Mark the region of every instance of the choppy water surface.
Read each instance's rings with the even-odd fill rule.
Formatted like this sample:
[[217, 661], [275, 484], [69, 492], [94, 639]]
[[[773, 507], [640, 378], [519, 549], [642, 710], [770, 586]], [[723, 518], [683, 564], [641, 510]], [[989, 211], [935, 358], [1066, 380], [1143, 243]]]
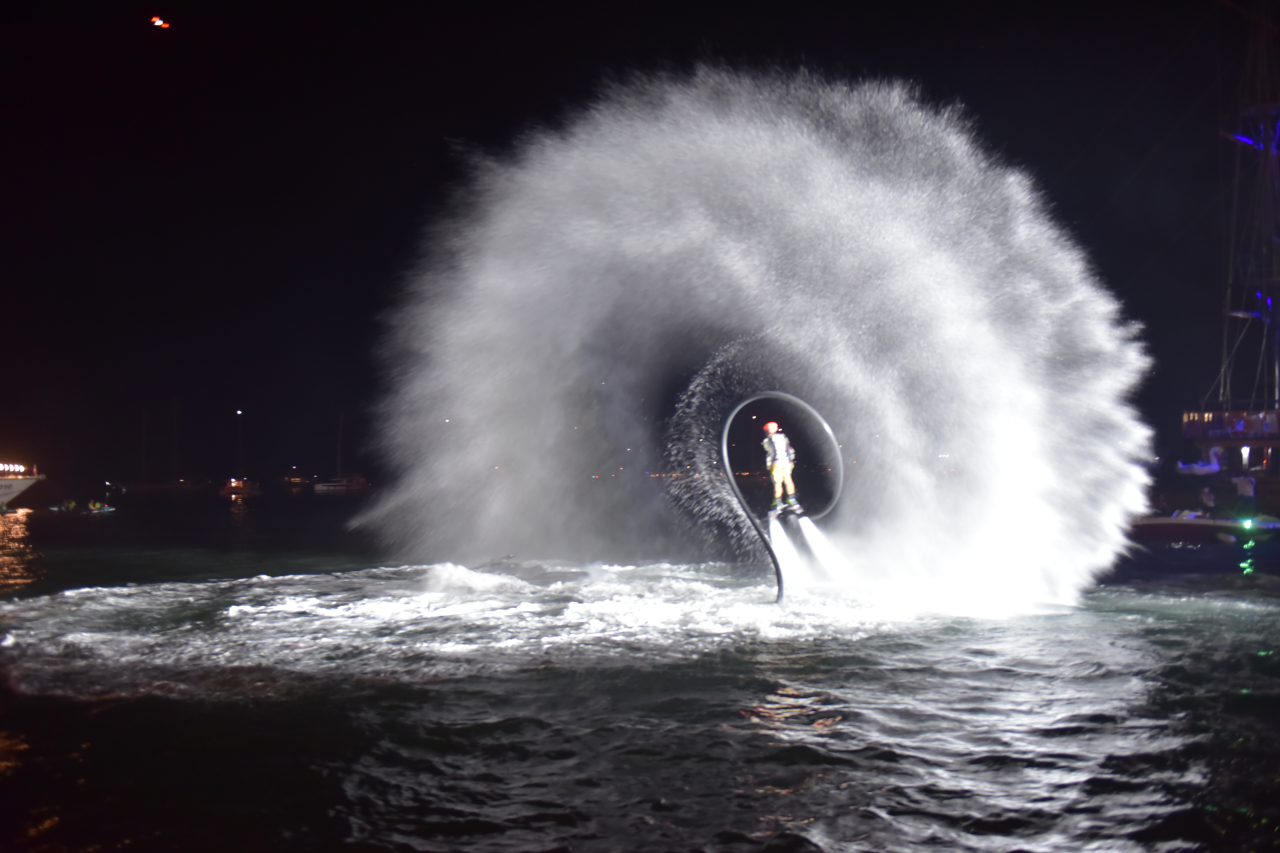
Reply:
[[[0, 848], [26, 850], [556, 850], [1105, 851], [1260, 849], [1274, 840], [1275, 782], [1280, 604], [1266, 570], [1242, 576], [1230, 551], [1199, 556], [1220, 572], [1161, 577], [1174, 560], [1149, 554], [1140, 572], [1089, 592], [1080, 607], [995, 621], [894, 614], [864, 602], [799, 592], [775, 606], [770, 569], [725, 564], [617, 566], [502, 562], [484, 566], [352, 566], [358, 557], [205, 542], [145, 549], [88, 534], [64, 548], [68, 533], [9, 516], [36, 530], [8, 530], [10, 594], [0, 605], [0, 663], [9, 681], [0, 708]], [[94, 565], [111, 579], [100, 586], [82, 582]]]

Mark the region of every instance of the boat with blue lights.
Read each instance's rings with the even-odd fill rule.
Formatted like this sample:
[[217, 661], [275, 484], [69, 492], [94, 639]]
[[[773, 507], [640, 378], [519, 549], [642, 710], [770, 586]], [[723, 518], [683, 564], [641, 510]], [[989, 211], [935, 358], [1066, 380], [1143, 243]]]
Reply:
[[1258, 510], [1280, 516], [1280, 213], [1280, 71], [1270, 59], [1269, 30], [1258, 9], [1253, 12], [1249, 54], [1241, 81], [1241, 104], [1235, 125], [1224, 134], [1236, 150], [1235, 202], [1230, 219], [1223, 305], [1221, 362], [1217, 376], [1197, 408], [1182, 414], [1182, 435], [1201, 451], [1201, 461], [1179, 469], [1190, 493], [1204, 485], [1231, 501], [1236, 489], [1230, 478], [1252, 480], [1254, 493]]

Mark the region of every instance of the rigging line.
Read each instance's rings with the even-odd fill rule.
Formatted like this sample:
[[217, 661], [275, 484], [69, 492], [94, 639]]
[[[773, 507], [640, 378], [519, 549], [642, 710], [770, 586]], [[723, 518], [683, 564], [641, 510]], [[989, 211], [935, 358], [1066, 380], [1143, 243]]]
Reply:
[[1067, 176], [1080, 164], [1086, 154], [1124, 117], [1129, 116], [1129, 108], [1145, 93], [1177, 55], [1201, 33], [1197, 28], [1192, 28], [1186, 39], [1175, 48], [1130, 97], [1079, 151], [1063, 170], [1062, 177]]
[[1206, 87], [1186, 111], [1158, 143], [1149, 150], [1147, 154], [1124, 181], [1120, 183], [1107, 204], [1112, 205], [1116, 203], [1123, 191], [1146, 166], [1153, 159], [1155, 154], [1173, 137], [1182, 125], [1199, 107], [1206, 98], [1216, 87], [1216, 83]]
[[1257, 401], [1259, 396], [1259, 387], [1263, 380], [1263, 368], [1266, 361], [1266, 353], [1269, 334], [1269, 323], [1264, 324], [1264, 331], [1261, 339], [1260, 352], [1258, 357], [1254, 384], [1250, 399], [1250, 407], [1253, 408]]
[[1212, 395], [1213, 389], [1221, 383], [1225, 383], [1225, 378], [1228, 371], [1238, 349], [1242, 342], [1247, 331], [1248, 323], [1246, 322], [1230, 351], [1227, 357], [1224, 361], [1217, 380], [1202, 399], [1200, 409], [1204, 412], [1208, 397]]
[[[1228, 327], [1226, 311], [1230, 310], [1232, 295], [1232, 252], [1223, 246], [1219, 239], [1219, 252], [1225, 252], [1227, 256], [1225, 265], [1227, 273], [1224, 291], [1224, 311], [1222, 319], [1222, 358], [1219, 379], [1221, 383], [1219, 398], [1224, 404], [1229, 390], [1226, 378], [1226, 366], [1228, 362]], [[1215, 15], [1214, 42], [1215, 114], [1222, 116], [1223, 80], [1223, 58], [1222, 15]], [[1218, 198], [1219, 205], [1218, 218], [1219, 234], [1228, 234], [1228, 241], [1234, 228], [1235, 207], [1233, 195], [1233, 205], [1229, 212], [1224, 202], [1225, 193], [1220, 190]], [[1216, 158], [1218, 185], [1221, 189], [1229, 185], [1225, 179], [1224, 159], [1220, 153]], [[1236, 176], [1239, 172], [1239, 146], [1236, 146]], [[1238, 180], [1229, 184], [1234, 187], [1233, 194], [1238, 193]]]

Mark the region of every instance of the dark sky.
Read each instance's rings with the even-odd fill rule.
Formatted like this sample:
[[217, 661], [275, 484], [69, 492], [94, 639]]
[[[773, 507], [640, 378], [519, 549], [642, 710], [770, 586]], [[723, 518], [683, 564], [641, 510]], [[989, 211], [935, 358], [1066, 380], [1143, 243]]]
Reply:
[[[1167, 446], [1176, 434], [1178, 412], [1208, 392], [1219, 358], [1223, 220], [1231, 150], [1221, 134], [1236, 106], [1235, 83], [1243, 62], [1245, 19], [1231, 4], [1175, 2], [1025, 5], [1016, 13], [970, 4], [847, 4], [844, 11], [794, 5], [752, 12], [732, 7], [670, 9], [642, 4], [587, 13], [531, 4], [518, 10], [444, 3], [264, 5], [162, 3], [30, 4], [0, 20], [0, 276], [5, 390], [0, 407], [0, 461], [36, 462], [50, 476], [164, 480], [171, 474], [176, 425], [178, 474], [223, 478], [235, 465], [235, 409], [242, 408], [251, 475], [267, 479], [297, 465], [308, 473], [333, 474], [339, 414], [345, 412], [345, 467], [376, 472], [376, 461], [357, 455], [369, 443], [380, 378], [374, 351], [382, 313], [417, 254], [420, 233], [463, 178], [466, 151], [505, 151], [525, 128], [559, 122], [609, 77], [717, 60], [748, 68], [809, 66], [834, 77], [909, 77], [931, 101], [964, 103], [987, 145], [1032, 174], [1132, 318], [1142, 322], [1157, 366], [1137, 400]], [[150, 25], [153, 14], [172, 23], [166, 30]]]

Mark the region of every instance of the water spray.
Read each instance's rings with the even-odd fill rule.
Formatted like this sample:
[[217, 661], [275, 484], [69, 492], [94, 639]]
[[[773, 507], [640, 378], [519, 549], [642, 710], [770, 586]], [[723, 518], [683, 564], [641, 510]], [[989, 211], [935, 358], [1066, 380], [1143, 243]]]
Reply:
[[1001, 161], [961, 108], [926, 103], [908, 84], [831, 81], [809, 73], [745, 73], [704, 66], [689, 74], [640, 76], [606, 87], [597, 100], [551, 130], [530, 132], [506, 155], [478, 158], [449, 215], [434, 223], [384, 349], [391, 392], [382, 407], [381, 440], [387, 465], [399, 475], [365, 516], [398, 560], [480, 563], [499, 555], [621, 562], [764, 560], [760, 534], [723, 481], [718, 435], [731, 408], [762, 388], [783, 388], [818, 407], [845, 443], [845, 466], [858, 480], [821, 524], [836, 550], [857, 556], [851, 586], [950, 602], [1000, 591], [1012, 607], [1039, 601], [1072, 602], [1122, 551], [1131, 519], [1145, 511], [1149, 432], [1128, 400], [1150, 361], [1078, 244], [1057, 224], [1029, 175]]

